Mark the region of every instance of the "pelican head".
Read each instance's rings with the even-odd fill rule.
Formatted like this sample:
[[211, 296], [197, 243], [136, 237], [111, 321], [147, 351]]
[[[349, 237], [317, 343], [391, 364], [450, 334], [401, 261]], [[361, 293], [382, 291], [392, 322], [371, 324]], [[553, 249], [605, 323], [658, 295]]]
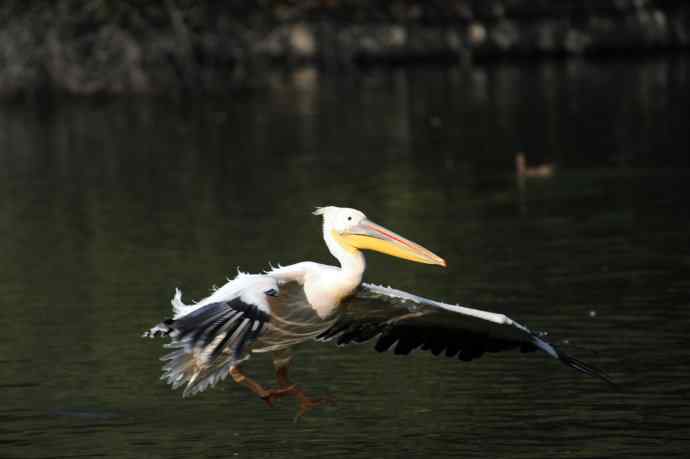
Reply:
[[356, 209], [329, 206], [316, 208], [314, 215], [322, 215], [324, 220], [323, 226], [325, 238], [330, 236], [339, 246], [352, 253], [361, 250], [372, 250], [400, 258], [420, 263], [447, 266], [446, 261], [425, 248], [403, 237], [388, 229], [369, 220], [364, 213]]

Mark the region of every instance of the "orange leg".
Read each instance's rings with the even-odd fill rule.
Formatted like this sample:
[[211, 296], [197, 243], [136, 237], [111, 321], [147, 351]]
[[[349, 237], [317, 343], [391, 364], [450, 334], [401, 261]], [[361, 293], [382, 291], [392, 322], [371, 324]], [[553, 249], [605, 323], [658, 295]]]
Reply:
[[333, 397], [325, 397], [313, 399], [307, 397], [303, 390], [293, 384], [291, 384], [288, 378], [288, 365], [277, 367], [276, 372], [276, 376], [279, 386], [285, 390], [290, 390], [299, 402], [299, 409], [294, 421], [296, 421], [307, 412], [312, 409], [323, 404], [327, 404], [332, 405], [336, 403]]
[[267, 389], [252, 379], [248, 377], [237, 368], [232, 366], [229, 371], [229, 372], [235, 382], [245, 386], [256, 394], [270, 406], [272, 406], [274, 400], [285, 396], [295, 395], [296, 386], [285, 385], [284, 387], [282, 384], [280, 389]]

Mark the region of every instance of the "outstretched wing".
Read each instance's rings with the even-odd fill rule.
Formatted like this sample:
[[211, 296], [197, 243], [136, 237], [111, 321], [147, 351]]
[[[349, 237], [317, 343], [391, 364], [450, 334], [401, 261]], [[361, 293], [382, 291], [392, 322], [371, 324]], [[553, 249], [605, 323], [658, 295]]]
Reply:
[[166, 361], [161, 379], [165, 379], [174, 389], [186, 384], [183, 396], [193, 395], [206, 389], [226, 377], [231, 366], [235, 365], [244, 359], [247, 348], [261, 333], [270, 318], [270, 312], [256, 305], [243, 301], [241, 296], [228, 301], [206, 304], [179, 318], [163, 321], [144, 333], [143, 337], [169, 336], [173, 340], [165, 346], [175, 350], [160, 359]]
[[343, 312], [334, 325], [316, 338], [325, 341], [335, 340], [339, 345], [364, 342], [376, 338], [375, 350], [382, 352], [392, 348], [395, 354], [408, 354], [415, 349], [420, 349], [466, 361], [481, 357], [484, 353], [518, 349], [523, 352], [541, 351], [575, 369], [613, 384], [610, 378], [602, 371], [570, 356], [543, 339], [541, 335], [532, 331], [504, 315], [466, 307], [446, 304], [387, 287], [370, 284], [363, 284], [344, 305]]
[[269, 276], [239, 273], [236, 277], [196, 304], [187, 305], [182, 302], [182, 294], [178, 289], [171, 302], [173, 306], [174, 317], [159, 323], [143, 334], [144, 337], [167, 336], [171, 338], [171, 342], [164, 347], [175, 349], [160, 359], [165, 362], [161, 379], [166, 380], [175, 389], [186, 384], [183, 396], [193, 395], [206, 389], [228, 376], [229, 369], [247, 358], [249, 349], [256, 339], [260, 337], [271, 317], [271, 308], [267, 298], [278, 295], [279, 287], [277, 281]]

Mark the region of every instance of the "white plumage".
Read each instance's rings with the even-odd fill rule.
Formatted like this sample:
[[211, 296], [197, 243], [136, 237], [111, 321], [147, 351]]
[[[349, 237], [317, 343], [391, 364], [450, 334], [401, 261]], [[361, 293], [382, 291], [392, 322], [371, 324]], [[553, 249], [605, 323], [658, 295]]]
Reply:
[[[276, 398], [288, 395], [296, 396], [300, 403], [300, 414], [325, 400], [309, 398], [287, 380], [287, 369], [291, 359], [291, 348], [307, 340], [335, 341], [340, 345], [376, 339], [375, 349], [382, 351], [392, 348], [396, 354], [407, 354], [415, 348], [470, 361], [486, 353], [518, 348], [524, 352], [539, 350], [582, 372], [612, 382], [603, 372], [567, 355], [524, 326], [504, 315], [463, 306], [446, 304], [387, 287], [361, 283], [366, 264], [361, 250], [373, 250], [417, 262], [445, 266], [445, 261], [433, 253], [393, 232], [368, 220], [361, 211], [330, 206], [317, 209], [315, 214], [323, 216], [323, 238], [330, 252], [339, 262], [341, 266], [330, 266], [313, 262], [303, 262], [273, 269], [263, 274], [241, 273], [198, 303], [186, 306], [182, 301], [182, 293], [177, 289], [172, 301], [174, 317], [151, 328], [144, 336], [170, 336], [173, 351], [164, 357], [163, 378], [175, 388], [185, 385], [184, 395], [192, 395], [212, 386], [230, 374], [235, 381], [246, 386], [270, 404]], [[266, 389], [245, 375], [239, 368], [252, 352], [272, 352], [277, 374], [279, 389]]]

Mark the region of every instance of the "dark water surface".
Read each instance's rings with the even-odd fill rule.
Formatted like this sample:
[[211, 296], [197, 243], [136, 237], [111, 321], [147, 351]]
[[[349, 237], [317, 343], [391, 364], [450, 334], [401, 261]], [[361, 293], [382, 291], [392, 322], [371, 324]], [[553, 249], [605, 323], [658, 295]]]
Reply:
[[[22, 458], [57, 457], [432, 457], [581, 458], [684, 457], [690, 449], [690, 219], [687, 207], [690, 185], [689, 60], [672, 59], [637, 62], [562, 62], [539, 65], [502, 65], [488, 68], [373, 71], [345, 78], [324, 78], [309, 70], [271, 77], [267, 83], [227, 99], [177, 103], [146, 100], [107, 102], [59, 101], [43, 106], [0, 107], [0, 394], [0, 456]], [[187, 400], [158, 381], [162, 343], [139, 339], [141, 332], [167, 314], [174, 287], [182, 287], [187, 299], [200, 298], [240, 267], [248, 272], [307, 259], [331, 263], [311, 208], [328, 203], [362, 208], [375, 220], [427, 246], [450, 261], [446, 270], [370, 254], [367, 279], [431, 297], [503, 312], [535, 329], [547, 329], [553, 342], [568, 341], [575, 355], [607, 369], [625, 389], [621, 394], [537, 354], [502, 353], [466, 363], [419, 353], [406, 357], [374, 353], [369, 345], [339, 349], [329, 343], [305, 345], [293, 364], [293, 378], [313, 394], [334, 393], [338, 405], [315, 411], [294, 425], [292, 400], [281, 400], [273, 410], [231, 382]], [[515, 181], [512, 157], [523, 150], [531, 163], [554, 162], [558, 170], [552, 178]], [[267, 384], [273, 381], [268, 357], [255, 356], [246, 370]]]

